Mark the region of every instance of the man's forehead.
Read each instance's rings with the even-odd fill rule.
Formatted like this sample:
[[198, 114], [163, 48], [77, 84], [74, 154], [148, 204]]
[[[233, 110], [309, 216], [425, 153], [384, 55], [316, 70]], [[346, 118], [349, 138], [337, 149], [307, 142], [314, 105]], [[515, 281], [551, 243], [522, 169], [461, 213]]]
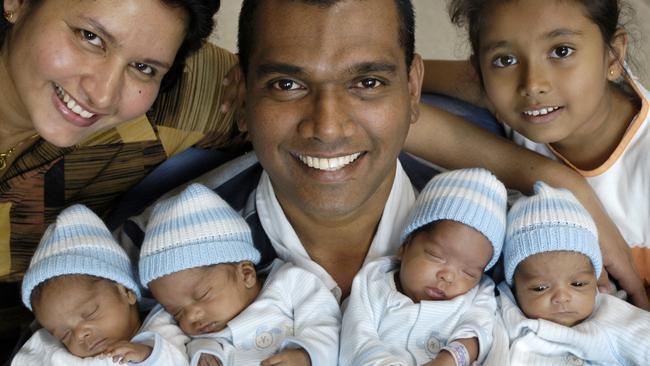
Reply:
[[[329, 7], [321, 7], [305, 4], [299, 1], [293, 2], [281, 1], [285, 8], [267, 8], [266, 14], [258, 13], [255, 40], [251, 55], [251, 66], [265, 64], [278, 64], [308, 69], [330, 68], [334, 65], [342, 72], [372, 64], [399, 65], [403, 58], [403, 51], [400, 44], [398, 18], [395, 10], [391, 12], [372, 1], [361, 1], [343, 1]], [[378, 0], [390, 4], [392, 0]]]

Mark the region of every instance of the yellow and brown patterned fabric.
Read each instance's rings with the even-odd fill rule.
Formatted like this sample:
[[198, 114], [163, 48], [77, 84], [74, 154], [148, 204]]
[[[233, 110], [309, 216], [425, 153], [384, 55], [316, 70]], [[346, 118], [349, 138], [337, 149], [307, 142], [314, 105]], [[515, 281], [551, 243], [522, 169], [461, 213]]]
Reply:
[[222, 95], [222, 78], [237, 61], [236, 56], [209, 43], [203, 49], [189, 59], [182, 79], [173, 89], [161, 95], [148, 115], [95, 135], [75, 147], [69, 148], [58, 148], [43, 140], [38, 141], [19, 157], [0, 179], [0, 281], [16, 281], [21, 278], [44, 231], [60, 211], [72, 204], [83, 203], [101, 216], [106, 215], [119, 196], [137, 183], [151, 170], [169, 157], [191, 146], [198, 145], [204, 148], [227, 148], [236, 140], [235, 111], [225, 114], [219, 112]]

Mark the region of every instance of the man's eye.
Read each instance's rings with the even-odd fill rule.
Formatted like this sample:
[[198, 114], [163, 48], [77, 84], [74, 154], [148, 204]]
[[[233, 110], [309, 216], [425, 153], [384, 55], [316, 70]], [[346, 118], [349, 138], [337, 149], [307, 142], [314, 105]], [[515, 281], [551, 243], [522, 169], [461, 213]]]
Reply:
[[567, 46], [562, 46], [555, 48], [551, 53], [551, 57], [554, 58], [564, 58], [568, 57], [574, 53], [575, 49], [572, 48]]
[[381, 81], [375, 78], [366, 78], [361, 80], [354, 86], [358, 88], [368, 89], [372, 89], [377, 88], [385, 84]]
[[506, 55], [504, 56], [500, 56], [496, 57], [493, 61], [493, 65], [497, 67], [502, 68], [514, 65], [518, 63], [518, 61], [515, 56], [510, 55]]
[[270, 86], [274, 89], [285, 91], [287, 91], [296, 90], [301, 88], [300, 84], [292, 80], [288, 79], [284, 79], [273, 82]]
[[97, 35], [94, 33], [87, 30], [81, 29], [82, 30], [79, 30], [81, 38], [84, 40], [93, 45], [98, 47], [103, 48], [103, 42], [101, 38]]

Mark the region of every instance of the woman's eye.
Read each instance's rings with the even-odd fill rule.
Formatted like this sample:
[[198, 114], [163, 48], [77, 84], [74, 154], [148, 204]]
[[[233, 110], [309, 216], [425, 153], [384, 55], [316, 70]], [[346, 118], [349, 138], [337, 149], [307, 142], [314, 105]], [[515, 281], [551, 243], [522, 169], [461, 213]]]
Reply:
[[359, 81], [355, 84], [355, 87], [365, 89], [374, 89], [384, 85], [385, 84], [381, 81], [375, 78], [366, 78]]
[[81, 29], [83, 30], [80, 30], [80, 34], [83, 39], [88, 42], [95, 46], [103, 48], [103, 42], [101, 38], [99, 36], [92, 32], [85, 30]]
[[500, 56], [496, 57], [493, 61], [493, 65], [497, 67], [502, 68], [514, 65], [518, 63], [518, 61], [515, 56], [510, 55], [506, 55], [504, 56]]
[[555, 48], [551, 53], [551, 57], [554, 58], [564, 58], [568, 57], [574, 53], [575, 49], [572, 48], [567, 46], [562, 46]]
[[272, 88], [277, 90], [286, 91], [297, 90], [301, 88], [301, 85], [294, 81], [289, 79], [284, 79], [273, 82], [271, 85]]
[[146, 75], [152, 76], [156, 74], [155, 69], [152, 67], [144, 63], [137, 63], [137, 62], [132, 64], [133, 67], [138, 71]]

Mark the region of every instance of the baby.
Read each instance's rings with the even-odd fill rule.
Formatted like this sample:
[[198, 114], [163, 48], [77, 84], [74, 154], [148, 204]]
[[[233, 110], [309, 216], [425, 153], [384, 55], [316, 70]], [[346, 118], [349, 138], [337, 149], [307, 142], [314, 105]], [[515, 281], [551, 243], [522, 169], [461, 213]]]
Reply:
[[74, 205], [61, 212], [56, 221], [46, 231], [38, 247], [22, 282], [22, 300], [27, 307], [34, 312], [36, 319], [44, 328], [36, 332], [21, 349], [13, 360], [11, 365], [112, 365], [116, 362], [139, 362], [143, 365], [179, 365], [188, 364], [185, 348], [185, 344], [189, 339], [174, 325], [172, 317], [156, 316], [155, 311], [141, 326], [137, 303], [140, 297], [140, 291], [132, 272], [131, 263], [127, 255], [113, 238], [101, 219], [85, 206]]
[[543, 182], [537, 182], [534, 187], [535, 195], [518, 200], [510, 210], [504, 252], [505, 282], [498, 285], [505, 340], [495, 340], [494, 353], [500, 348], [505, 357], [494, 364], [530, 365], [535, 364], [572, 365], [650, 365], [650, 314], [608, 294], [598, 294], [597, 279], [603, 270], [596, 227], [588, 213], [568, 190], [552, 188]]
[[340, 324], [340, 310], [335, 298], [315, 275], [288, 263], [274, 262], [266, 279], [257, 276], [255, 267], [261, 256], [254, 246], [250, 229], [244, 219], [214, 192], [199, 184], [192, 184], [179, 194], [157, 204], [154, 209], [146, 230], [139, 263], [141, 282], [177, 321], [183, 331], [195, 339], [187, 345], [192, 364], [255, 365], [287, 364], [292, 365], [337, 365]]
[[402, 244], [397, 258], [385, 257], [364, 266], [354, 279], [351, 295], [343, 319], [340, 365], [378, 364], [403, 365], [469, 365], [475, 361], [482, 362], [492, 343], [492, 329], [496, 311], [493, 281], [483, 273], [495, 264], [500, 255], [505, 233], [507, 196], [505, 187], [489, 171], [479, 168], [446, 172], [435, 176], [419, 194], [401, 237]]

